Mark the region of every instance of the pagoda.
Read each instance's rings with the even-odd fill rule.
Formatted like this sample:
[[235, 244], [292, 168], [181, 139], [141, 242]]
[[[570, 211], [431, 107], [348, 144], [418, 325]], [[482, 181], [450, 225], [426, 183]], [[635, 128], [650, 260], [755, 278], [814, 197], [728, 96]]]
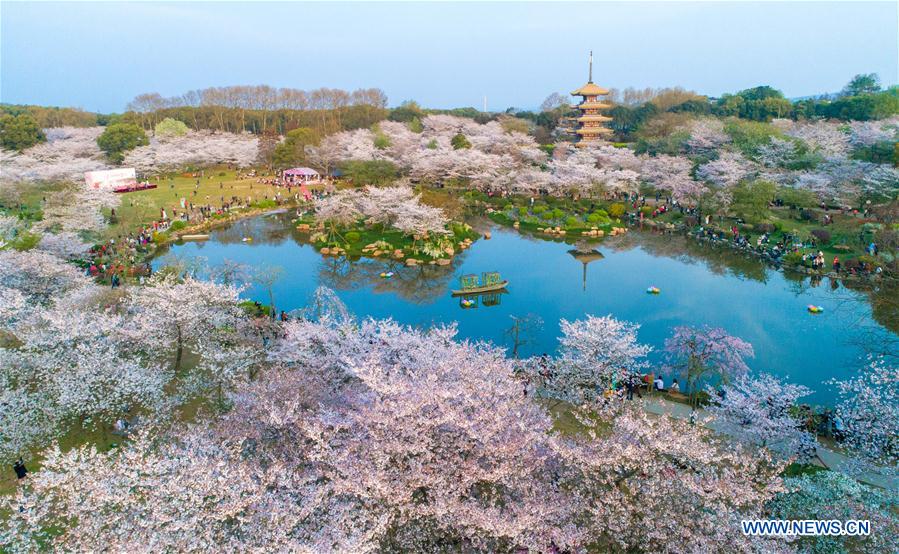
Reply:
[[611, 121], [610, 117], [603, 115], [601, 111], [609, 109], [611, 105], [600, 98], [609, 94], [609, 91], [593, 83], [592, 78], [592, 66], [593, 58], [591, 50], [589, 62], [589, 76], [587, 84], [572, 92], [571, 96], [582, 96], [582, 101], [575, 107], [579, 110], [580, 114], [575, 120], [577, 124], [574, 131], [578, 135], [576, 146], [582, 147], [601, 139], [605, 136], [612, 133], [612, 130], [604, 126], [604, 122]]

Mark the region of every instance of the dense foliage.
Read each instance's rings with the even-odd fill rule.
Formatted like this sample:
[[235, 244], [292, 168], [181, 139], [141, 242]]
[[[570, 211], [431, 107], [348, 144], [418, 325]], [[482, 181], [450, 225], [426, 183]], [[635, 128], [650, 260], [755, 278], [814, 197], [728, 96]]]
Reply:
[[97, 143], [101, 150], [103, 150], [114, 163], [121, 163], [124, 159], [125, 153], [139, 146], [147, 145], [149, 141], [143, 129], [136, 125], [127, 123], [117, 123], [107, 127], [97, 139]]
[[5, 114], [0, 115], [0, 144], [4, 149], [21, 151], [47, 140], [45, 135], [33, 117], [26, 113], [14, 116]]

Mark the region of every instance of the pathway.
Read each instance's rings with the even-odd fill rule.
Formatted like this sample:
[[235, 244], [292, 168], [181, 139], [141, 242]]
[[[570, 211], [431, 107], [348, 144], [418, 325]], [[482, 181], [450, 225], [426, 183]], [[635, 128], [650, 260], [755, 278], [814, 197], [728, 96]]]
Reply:
[[[664, 399], [656, 395], [644, 395], [642, 402], [644, 407], [648, 412], [660, 415], [666, 414], [679, 419], [690, 419], [691, 408], [684, 404]], [[819, 444], [816, 452], [817, 462], [824, 467], [836, 471], [842, 471], [850, 460], [847, 456]], [[872, 472], [865, 472], [855, 477], [861, 482], [883, 488], [899, 491], [899, 477], [887, 476]], [[703, 408], [696, 409], [696, 421], [706, 421], [712, 418]], [[712, 430], [720, 431], [720, 427], [713, 420], [705, 425]]]

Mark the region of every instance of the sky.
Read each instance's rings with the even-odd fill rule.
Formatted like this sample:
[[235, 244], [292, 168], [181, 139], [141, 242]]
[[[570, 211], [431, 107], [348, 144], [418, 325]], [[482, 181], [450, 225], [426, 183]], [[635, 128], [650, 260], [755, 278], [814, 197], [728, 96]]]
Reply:
[[80, 107], [89, 111], [120, 112], [135, 95], [149, 91], [169, 96], [208, 86], [259, 84], [307, 89], [379, 87], [388, 94], [390, 106], [412, 98], [428, 108], [482, 106], [486, 95], [488, 109], [535, 108], [550, 92], [569, 92], [586, 82], [588, 51], [594, 50], [594, 81], [609, 88], [681, 86], [711, 96], [764, 84], [781, 89], [789, 98], [839, 91], [854, 74], [877, 72], [885, 85], [897, 84], [899, 69], [898, 2], [790, 3], [682, 2], [516, 3], [24, 3], [0, 1], [0, 98], [1, 102]]

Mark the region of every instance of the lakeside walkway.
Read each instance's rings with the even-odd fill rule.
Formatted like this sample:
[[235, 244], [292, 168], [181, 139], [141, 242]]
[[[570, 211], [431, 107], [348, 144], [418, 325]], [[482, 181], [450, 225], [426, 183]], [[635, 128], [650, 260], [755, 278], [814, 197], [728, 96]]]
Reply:
[[[643, 407], [649, 412], [658, 415], [668, 415], [679, 419], [690, 420], [691, 408], [687, 405], [662, 398], [657, 394], [644, 394], [642, 400], [635, 400], [642, 402]], [[816, 450], [816, 463], [828, 469], [845, 473], [844, 469], [851, 459], [843, 454], [819, 444]], [[865, 472], [859, 475], [852, 475], [858, 480], [867, 484], [890, 490], [899, 491], [899, 477], [889, 476], [872, 472]], [[696, 421], [715, 431], [721, 431], [720, 427], [704, 409], [698, 408], [695, 413]]]

